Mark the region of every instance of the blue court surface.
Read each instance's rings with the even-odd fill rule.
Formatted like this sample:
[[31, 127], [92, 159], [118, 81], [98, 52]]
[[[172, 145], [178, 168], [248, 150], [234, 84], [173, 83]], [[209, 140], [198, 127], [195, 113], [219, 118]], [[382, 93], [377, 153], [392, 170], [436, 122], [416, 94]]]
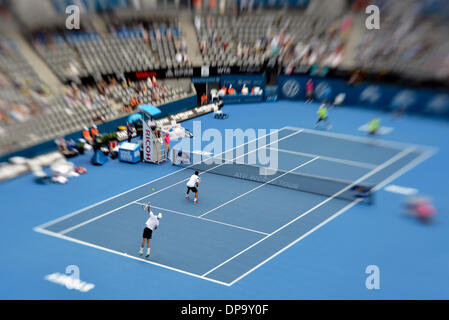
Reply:
[[[185, 199], [185, 184], [194, 170], [188, 167], [181, 168], [170, 164], [154, 165], [141, 163], [134, 165], [111, 160], [101, 168], [88, 164], [90, 154], [72, 160], [88, 169], [88, 174], [72, 180], [66, 185], [39, 186], [32, 183], [32, 175], [23, 176], [0, 185], [2, 197], [2, 282], [0, 298], [143, 299], [449, 299], [449, 251], [447, 210], [449, 203], [447, 191], [448, 127], [447, 122], [410, 116], [397, 118], [371, 110], [340, 107], [330, 110], [331, 131], [312, 129], [317, 105], [311, 104], [279, 102], [271, 103], [225, 106], [229, 120], [216, 120], [209, 114], [182, 124], [194, 132], [193, 121], [201, 121], [202, 130], [213, 128], [223, 133], [226, 128], [267, 129], [266, 136], [247, 141], [228, 150], [236, 157], [239, 153], [248, 156], [250, 142], [257, 147], [257, 151], [277, 152], [278, 167], [284, 174], [297, 173], [346, 182], [337, 188], [322, 184], [315, 187], [319, 192], [308, 192], [216, 174], [209, 170], [201, 171], [199, 205]], [[418, 189], [420, 193], [432, 196], [439, 213], [434, 224], [424, 225], [401, 213], [404, 196], [383, 189], [392, 183]], [[147, 259], [137, 255], [147, 215], [141, 206], [149, 200], [154, 212], [163, 214], [160, 227], [153, 234], [151, 256]], [[79, 266], [81, 280], [94, 284], [96, 288], [84, 293], [47, 281], [44, 276], [56, 272], [63, 273], [68, 265]], [[344, 199], [340, 196], [360, 183], [374, 185], [374, 201], [372, 205]], [[394, 128], [390, 133], [371, 139], [358, 129], [374, 115], [380, 115], [383, 126]], [[380, 290], [368, 290], [365, 285], [369, 265], [379, 266], [380, 274]]]

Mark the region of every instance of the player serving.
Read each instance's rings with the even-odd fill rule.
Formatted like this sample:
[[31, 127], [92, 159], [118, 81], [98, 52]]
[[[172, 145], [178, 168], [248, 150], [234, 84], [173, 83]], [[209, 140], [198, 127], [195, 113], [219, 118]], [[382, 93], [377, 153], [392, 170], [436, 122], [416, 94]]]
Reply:
[[143, 255], [143, 252], [145, 244], [145, 239], [147, 242], [147, 252], [145, 256], [147, 259], [150, 255], [150, 240], [152, 237], [152, 232], [157, 229], [159, 225], [159, 221], [162, 217], [162, 213], [159, 213], [156, 217], [151, 210], [150, 203], [149, 201], [147, 204], [142, 206], [143, 210], [147, 210], [149, 214], [149, 217], [147, 221], [146, 220], [146, 225], [143, 232], [143, 238], [139, 253], [139, 255]]
[[194, 175], [192, 175], [189, 179], [187, 183], [187, 186], [186, 199], [189, 199], [189, 192], [191, 191], [195, 194], [194, 203], [194, 204], [198, 204], [199, 203], [198, 198], [198, 191], [197, 187], [199, 187], [200, 178], [199, 177], [199, 172], [197, 171], [195, 171]]

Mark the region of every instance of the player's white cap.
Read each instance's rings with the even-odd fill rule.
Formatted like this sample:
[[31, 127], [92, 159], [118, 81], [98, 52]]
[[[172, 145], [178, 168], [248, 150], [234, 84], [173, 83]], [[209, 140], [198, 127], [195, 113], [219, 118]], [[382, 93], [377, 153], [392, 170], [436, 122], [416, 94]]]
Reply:
[[159, 213], [157, 216], [158, 219], [162, 219], [162, 213]]

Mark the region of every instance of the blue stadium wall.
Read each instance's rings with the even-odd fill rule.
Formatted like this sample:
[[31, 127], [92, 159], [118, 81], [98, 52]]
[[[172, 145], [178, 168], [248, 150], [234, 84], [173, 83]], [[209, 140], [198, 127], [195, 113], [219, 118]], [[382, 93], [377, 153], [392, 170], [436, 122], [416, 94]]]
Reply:
[[241, 90], [244, 84], [250, 89], [256, 86], [261, 88], [265, 92], [265, 74], [255, 74], [253, 75], [224, 75], [220, 77], [220, 87], [225, 86], [228, 88], [231, 84], [232, 86], [238, 94], [230, 96], [224, 96], [222, 99], [225, 104], [230, 103], [246, 103], [263, 102], [263, 95], [258, 96], [248, 95], [240, 95]]
[[280, 99], [299, 100], [306, 100], [305, 84], [311, 78], [314, 83], [314, 87], [315, 99], [322, 100], [326, 91], [329, 92], [328, 101], [333, 101], [338, 94], [343, 93], [346, 95], [344, 105], [349, 105], [375, 108], [387, 111], [391, 111], [401, 107], [405, 112], [412, 113], [420, 113], [424, 114], [449, 117], [449, 92], [441, 90], [423, 89], [367, 82], [362, 84], [352, 85], [340, 79], [314, 77], [299, 75], [290, 76], [280, 75], [278, 78], [278, 96]]
[[250, 91], [254, 86], [258, 86], [265, 92], [266, 87], [265, 74], [230, 74], [226, 75], [215, 76], [205, 77], [192, 77], [192, 83], [218, 83], [220, 87], [225, 86], [229, 88], [230, 84], [235, 89], [236, 93], [235, 95], [221, 97], [225, 104], [231, 104], [248, 103], [261, 102], [265, 99], [263, 95], [243, 95], [239, 94], [244, 84], [248, 87]]
[[197, 96], [196, 94], [189, 97], [172, 102], [159, 106], [157, 107], [161, 110], [161, 114], [156, 117], [157, 118], [161, 118], [180, 112], [185, 111], [189, 109], [197, 106]]

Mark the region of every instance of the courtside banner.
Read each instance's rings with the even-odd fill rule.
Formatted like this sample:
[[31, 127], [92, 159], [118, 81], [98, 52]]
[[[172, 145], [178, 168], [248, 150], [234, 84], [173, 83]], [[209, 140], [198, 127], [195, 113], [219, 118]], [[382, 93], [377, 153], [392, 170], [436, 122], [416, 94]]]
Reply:
[[446, 91], [435, 89], [427, 89], [388, 84], [382, 84], [371, 82], [366, 82], [356, 85], [350, 85], [345, 81], [340, 79], [327, 77], [326, 78], [294, 75], [290, 76], [280, 75], [278, 78], [278, 95], [281, 99], [298, 100], [306, 100], [306, 84], [309, 79], [312, 79], [314, 83], [314, 98], [321, 102], [325, 97], [331, 103], [339, 94], [345, 94], [345, 98], [343, 104], [349, 106], [351, 105], [375, 108], [387, 111], [400, 110], [405, 112], [444, 116], [449, 116], [449, 95]]
[[152, 132], [150, 128], [145, 120], [142, 120], [143, 124], [143, 146], [144, 162], [153, 162], [154, 156], [154, 148], [153, 141], [154, 137]]

